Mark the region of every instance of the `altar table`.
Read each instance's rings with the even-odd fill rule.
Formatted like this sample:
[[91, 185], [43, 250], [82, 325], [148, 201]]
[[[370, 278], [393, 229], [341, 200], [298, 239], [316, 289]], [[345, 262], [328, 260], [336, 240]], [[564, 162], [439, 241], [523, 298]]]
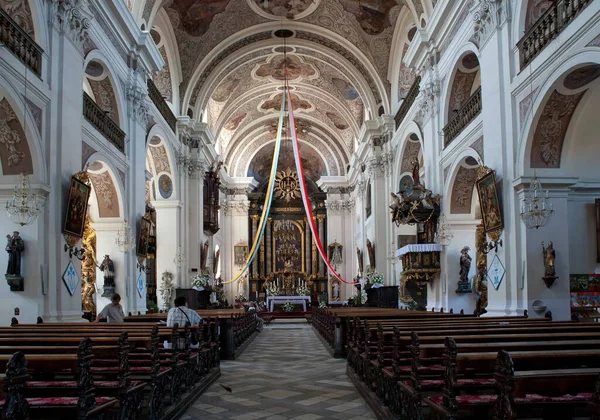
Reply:
[[269, 311], [273, 313], [274, 305], [277, 303], [281, 304], [285, 304], [286, 302], [290, 302], [294, 304], [303, 304], [303, 311], [306, 312], [307, 308], [307, 303], [310, 303], [311, 296], [267, 296], [267, 306], [269, 307]]

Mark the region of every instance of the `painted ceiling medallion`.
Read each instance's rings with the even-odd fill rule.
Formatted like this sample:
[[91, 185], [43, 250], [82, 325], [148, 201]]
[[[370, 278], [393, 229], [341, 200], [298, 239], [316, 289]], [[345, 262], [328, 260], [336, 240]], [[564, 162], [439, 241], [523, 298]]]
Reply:
[[277, 20], [284, 19], [294, 20], [301, 19], [311, 14], [320, 4], [322, 0], [247, 0], [250, 7], [258, 14], [269, 19]]
[[301, 56], [291, 54], [286, 56], [279, 54], [268, 57], [266, 62], [259, 64], [253, 72], [254, 78], [261, 79], [267, 78], [276, 81], [285, 81], [287, 72], [288, 80], [293, 81], [303, 79], [314, 79], [318, 77], [319, 73], [314, 64], [306, 62]]
[[276, 174], [275, 187], [274, 185], [275, 195], [275, 199], [283, 199], [287, 202], [289, 202], [300, 197], [299, 180], [296, 171], [288, 167], [287, 169], [280, 171]]

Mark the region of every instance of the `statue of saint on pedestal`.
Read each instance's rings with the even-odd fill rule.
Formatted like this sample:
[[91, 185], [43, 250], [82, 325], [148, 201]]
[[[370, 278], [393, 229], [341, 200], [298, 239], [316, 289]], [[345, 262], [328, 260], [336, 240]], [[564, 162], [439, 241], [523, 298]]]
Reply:
[[105, 255], [102, 264], [98, 268], [103, 271], [104, 283], [104, 289], [102, 297], [111, 297], [115, 292], [115, 283], [114, 279], [115, 275], [114, 264], [110, 258], [109, 255]]
[[458, 283], [457, 293], [471, 293], [472, 291], [471, 285], [468, 277], [471, 265], [472, 258], [469, 256], [468, 252], [470, 249], [467, 245], [461, 250], [460, 263], [460, 271], [459, 275], [460, 279]]
[[24, 250], [24, 242], [18, 231], [14, 231], [12, 236], [7, 234], [7, 241], [6, 250], [9, 254], [7, 270], [5, 277], [12, 291], [24, 291], [23, 277], [21, 275], [21, 257]]

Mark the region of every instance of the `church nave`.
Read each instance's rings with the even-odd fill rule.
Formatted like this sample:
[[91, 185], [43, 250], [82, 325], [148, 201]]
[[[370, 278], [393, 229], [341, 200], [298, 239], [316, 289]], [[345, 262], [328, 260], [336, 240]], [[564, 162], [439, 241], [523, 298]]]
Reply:
[[[221, 377], [195, 403], [181, 419], [193, 419], [211, 420], [222, 419], [249, 420], [256, 419], [275, 420], [296, 419], [303, 420], [332, 419], [355, 420], [376, 418], [371, 410], [355, 389], [346, 375], [346, 359], [332, 359], [308, 324], [277, 321], [264, 329], [236, 361], [221, 361]], [[221, 385], [232, 388], [230, 394]]]

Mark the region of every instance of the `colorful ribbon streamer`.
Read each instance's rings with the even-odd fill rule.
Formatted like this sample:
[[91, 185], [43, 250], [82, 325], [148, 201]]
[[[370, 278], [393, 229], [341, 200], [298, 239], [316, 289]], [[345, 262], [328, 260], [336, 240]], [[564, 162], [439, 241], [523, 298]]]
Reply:
[[[308, 222], [317, 248], [319, 253], [329, 269], [337, 279], [346, 284], [356, 284], [356, 282], [350, 282], [346, 281], [336, 272], [328, 258], [323, 246], [316, 227], [307, 191], [304, 173], [301, 161], [300, 153], [295, 125], [295, 119], [293, 114], [293, 110], [291, 96], [288, 94], [288, 113], [290, 130], [292, 138], [292, 142], [296, 167], [300, 184], [301, 195], [307, 216]], [[286, 90], [289, 88], [287, 84], [287, 77], [286, 80]]]
[[258, 231], [251, 249], [247, 257], [245, 266], [238, 272], [234, 278], [221, 284], [229, 284], [238, 280], [250, 266], [256, 256], [257, 253], [264, 234], [268, 215], [271, 207], [278, 163], [282, 139], [283, 123], [285, 116], [285, 103], [287, 95], [285, 89], [282, 98], [281, 111], [278, 125], [277, 136], [274, 149], [272, 164], [267, 192], [264, 203], [260, 221], [259, 222], [259, 231]]

